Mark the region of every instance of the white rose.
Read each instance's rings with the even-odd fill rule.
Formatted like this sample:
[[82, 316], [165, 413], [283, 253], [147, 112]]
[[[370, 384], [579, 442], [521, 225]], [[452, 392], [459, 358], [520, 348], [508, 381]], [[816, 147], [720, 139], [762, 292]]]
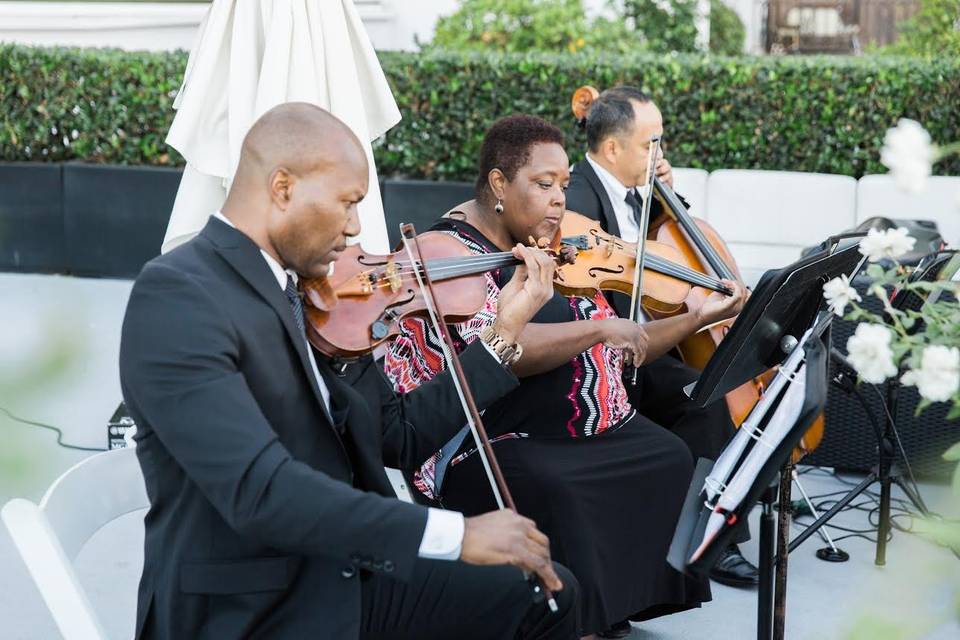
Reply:
[[932, 345], [925, 348], [921, 357], [921, 365], [919, 369], [913, 369], [905, 373], [901, 378], [901, 382], [906, 385], [916, 385], [919, 393], [924, 399], [935, 402], [947, 402], [960, 390], [960, 348], [937, 345]]
[[862, 299], [858, 292], [850, 285], [849, 280], [846, 274], [842, 274], [823, 285], [823, 295], [828, 304], [830, 310], [839, 317], [842, 317], [847, 306], [853, 301], [861, 301]]
[[881, 231], [874, 228], [869, 229], [866, 236], [859, 243], [859, 252], [867, 257], [870, 262], [876, 262], [885, 258], [898, 258], [913, 249], [916, 239], [909, 235], [906, 227], [898, 227]]
[[897, 374], [897, 368], [893, 361], [893, 354], [890, 347], [891, 333], [889, 329], [883, 325], [862, 323], [856, 327], [854, 335], [849, 338], [846, 345], [848, 354], [847, 358], [860, 376], [864, 381], [875, 384], [881, 383], [888, 378]]
[[936, 148], [932, 145], [929, 133], [917, 122], [911, 119], [901, 118], [896, 127], [888, 129], [881, 152], [881, 161], [890, 171], [899, 187], [909, 192], [918, 193], [924, 190], [928, 178], [932, 172], [932, 165], [936, 156]]

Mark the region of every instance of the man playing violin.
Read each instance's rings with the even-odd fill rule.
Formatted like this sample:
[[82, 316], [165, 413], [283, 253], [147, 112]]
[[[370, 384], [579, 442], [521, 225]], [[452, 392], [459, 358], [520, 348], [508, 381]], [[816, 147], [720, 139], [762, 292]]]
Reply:
[[[585, 158], [574, 165], [567, 194], [567, 208], [600, 222], [603, 229], [630, 242], [636, 242], [639, 234], [639, 212], [646, 197], [649, 147], [652, 137], [663, 135], [663, 119], [660, 111], [650, 97], [633, 87], [621, 86], [603, 92], [591, 105], [585, 123], [588, 147]], [[708, 325], [739, 313], [747, 296], [742, 285], [736, 284], [734, 295], [724, 300], [716, 295], [697, 311], [645, 324], [653, 353], [665, 355], [647, 361], [641, 369], [637, 385], [626, 385], [632, 404], [644, 415], [679, 435], [690, 448], [694, 456], [715, 459], [735, 430], [725, 403], [719, 402], [703, 408], [694, 407], [682, 389], [698, 377], [699, 372], [668, 353], [680, 342]], [[710, 574], [713, 579], [732, 586], [752, 586], [758, 584], [759, 574], [756, 568], [743, 557], [736, 545], [730, 545]], [[654, 173], [663, 182], [673, 188], [672, 167], [660, 151]], [[629, 317], [629, 298], [614, 293], [612, 303], [621, 317]], [[664, 212], [660, 201], [655, 198], [650, 204], [651, 223]]]
[[[550, 561], [549, 541], [531, 521], [510, 511], [494, 511], [469, 518], [396, 500], [383, 465], [416, 468], [461, 427], [465, 419], [450, 376], [444, 375], [401, 399], [385, 386], [363, 396], [345, 383], [307, 343], [297, 277], [323, 277], [349, 238], [360, 232], [356, 206], [368, 189], [367, 159], [355, 135], [328, 112], [301, 102], [272, 108], [254, 124], [244, 141], [237, 173], [225, 203], [196, 238], [147, 264], [133, 286], [122, 330], [120, 369], [124, 398], [138, 425], [136, 449], [151, 505], [145, 520], [145, 558], [138, 598], [136, 638], [572, 638], [576, 632], [576, 580], [565, 568]], [[534, 313], [552, 296], [553, 263], [541, 252], [518, 246], [512, 251], [523, 263], [504, 290], [492, 332], [513, 343]], [[518, 381], [485, 343], [463, 352], [462, 363], [481, 409], [516, 387]], [[534, 574], [556, 593], [558, 612], [537, 600], [524, 572]]]

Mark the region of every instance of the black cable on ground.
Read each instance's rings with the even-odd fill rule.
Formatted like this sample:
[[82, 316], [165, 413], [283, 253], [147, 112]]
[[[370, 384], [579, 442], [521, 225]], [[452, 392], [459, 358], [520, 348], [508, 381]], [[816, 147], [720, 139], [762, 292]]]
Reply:
[[62, 441], [63, 433], [60, 428], [50, 425], [21, 418], [15, 415], [5, 408], [0, 407], [0, 413], [4, 414], [10, 419], [16, 422], [53, 431], [57, 434], [57, 444], [62, 447], [68, 449], [82, 451], [97, 452], [108, 451], [104, 448], [100, 448], [84, 447], [65, 443]]
[[[851, 538], [858, 538], [876, 544], [876, 536], [879, 526], [880, 494], [867, 489], [861, 495], [866, 499], [856, 502], [852, 502], [842, 509], [840, 513], [853, 510], [866, 513], [870, 529], [857, 529], [827, 522], [823, 526], [845, 534], [833, 538], [834, 542]], [[914, 519], [925, 517], [922, 513], [918, 513], [908, 499], [891, 496], [890, 530], [887, 538], [888, 542], [892, 539], [894, 531], [916, 534], [914, 527]], [[825, 512], [838, 502], [840, 496], [847, 494], [847, 490], [838, 490], [810, 496], [810, 501], [819, 512]], [[828, 470], [818, 467], [809, 467], [802, 470], [799, 474], [817, 473], [830, 477], [847, 486], [853, 487], [859, 483], [842, 478], [835, 470]], [[793, 524], [801, 529], [807, 525], [803, 520], [807, 518], [814, 519], [811, 514], [804, 514], [793, 519]], [[928, 516], [942, 522], [960, 522], [946, 519], [936, 512], [928, 511]], [[911, 483], [919, 495], [919, 488], [914, 478], [911, 477]]]

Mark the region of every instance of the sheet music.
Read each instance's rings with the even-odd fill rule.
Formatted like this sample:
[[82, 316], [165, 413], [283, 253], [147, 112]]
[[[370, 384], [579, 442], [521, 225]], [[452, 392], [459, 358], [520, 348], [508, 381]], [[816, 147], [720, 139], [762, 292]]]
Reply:
[[[802, 349], [798, 346], [791, 353], [779, 370], [776, 376], [759, 401], [743, 423], [737, 433], [718, 458], [711, 473], [705, 480], [704, 490], [708, 500], [712, 502], [722, 490], [744, 452], [751, 439], [750, 434], [754, 432], [778, 397], [791, 376], [801, 364], [804, 354]], [[799, 344], [803, 345], [813, 332], [812, 328], [806, 331]]]
[[720, 533], [726, 520], [726, 514], [735, 510], [745, 498], [755, 480], [775, 449], [783, 440], [799, 419], [806, 395], [806, 365], [801, 365], [797, 370], [779, 405], [761, 434], [757, 434], [753, 431], [748, 431], [746, 423], [741, 427], [737, 437], [745, 436], [747, 441], [756, 438], [757, 442], [747, 455], [743, 463], [719, 497], [717, 504], [709, 518], [705, 529], [703, 539], [691, 558], [691, 562], [696, 561], [715, 537]]

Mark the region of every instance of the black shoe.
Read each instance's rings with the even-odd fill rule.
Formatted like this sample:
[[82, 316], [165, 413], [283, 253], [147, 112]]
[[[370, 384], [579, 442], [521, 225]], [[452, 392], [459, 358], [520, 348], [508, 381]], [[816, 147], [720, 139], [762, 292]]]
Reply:
[[626, 638], [631, 634], [632, 628], [629, 620], [624, 620], [611, 626], [610, 628], [596, 634], [597, 637], [607, 639], [613, 639]]
[[743, 557], [737, 545], [730, 545], [723, 551], [709, 575], [711, 579], [722, 584], [735, 587], [753, 587], [759, 584], [759, 570]]

